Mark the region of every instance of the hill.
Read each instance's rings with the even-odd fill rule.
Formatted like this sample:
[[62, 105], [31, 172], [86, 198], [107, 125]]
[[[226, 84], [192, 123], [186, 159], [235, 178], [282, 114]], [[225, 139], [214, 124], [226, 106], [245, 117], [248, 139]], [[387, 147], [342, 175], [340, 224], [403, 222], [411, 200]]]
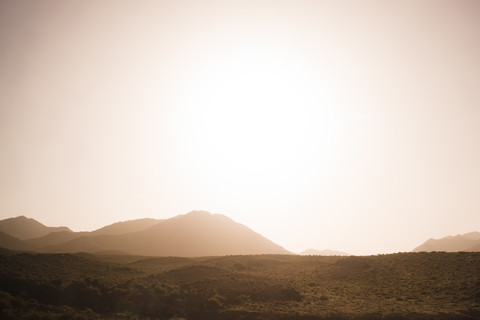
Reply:
[[52, 249], [52, 252], [75, 252], [122, 251], [137, 255], [154, 256], [183, 256], [187, 257], [200, 256], [246, 254], [292, 254], [283, 248], [243, 225], [238, 223], [223, 215], [213, 214], [203, 211], [195, 211], [168, 219], [142, 231], [119, 235], [111, 235], [107, 234], [96, 236], [84, 236], [72, 240]]
[[0, 295], [1, 319], [178, 319], [201, 320], [328, 320], [463, 320], [480, 319], [480, 283], [476, 276], [480, 262], [480, 253], [469, 252], [453, 253], [403, 253], [373, 256], [352, 257], [339, 257], [284, 255], [263, 255], [183, 258], [173, 257], [113, 257], [84, 254], [14, 254], [0, 250]]
[[56, 250], [52, 248], [63, 244], [74, 239], [84, 236], [85, 237], [100, 235], [110, 235], [132, 233], [146, 229], [162, 221], [158, 219], [146, 218], [142, 219], [118, 222], [101, 228], [91, 232], [76, 232], [68, 231], [52, 232], [44, 236], [27, 240], [27, 242], [39, 248], [46, 250]]
[[445, 237], [440, 239], [429, 239], [424, 243], [414, 249], [413, 248], [413, 252], [419, 252], [426, 251], [424, 252], [441, 251], [451, 252], [468, 251], [480, 251], [480, 232], [471, 232], [462, 235], [450, 236]]
[[46, 235], [52, 232], [60, 232], [64, 231], [68, 232], [72, 232], [69, 228], [65, 227], [48, 227], [37, 221], [33, 219], [22, 216], [17, 217], [5, 219], [0, 221], [0, 231], [5, 233], [18, 239], [23, 240], [41, 237]]
[[11, 236], [5, 233], [0, 231], [0, 248], [2, 248], [14, 250], [33, 250], [35, 246], [28, 244], [28, 243], [24, 241]]
[[82, 236], [90, 234], [89, 232], [77, 232], [61, 231], [59, 232], [52, 232], [44, 236], [36, 238], [26, 240], [26, 242], [37, 247], [41, 249], [48, 247], [57, 246], [74, 239]]
[[308, 249], [306, 250], [301, 252], [300, 255], [309, 255], [328, 256], [350, 256], [350, 254], [345, 252], [327, 249], [323, 250], [312, 249]]

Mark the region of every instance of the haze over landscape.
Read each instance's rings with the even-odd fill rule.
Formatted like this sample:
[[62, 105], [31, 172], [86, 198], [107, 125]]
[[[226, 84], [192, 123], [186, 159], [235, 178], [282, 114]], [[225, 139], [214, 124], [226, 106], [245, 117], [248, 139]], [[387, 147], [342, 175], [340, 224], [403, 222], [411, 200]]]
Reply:
[[[243, 235], [278, 251], [299, 253], [310, 248], [359, 255], [408, 251], [430, 251], [441, 246], [460, 251], [478, 247], [480, 224], [480, 3], [476, 1], [228, 1], [1, 1], [0, 13], [0, 220], [21, 216], [32, 218], [48, 227], [68, 227], [26, 237], [9, 228], [10, 234], [1, 229], [0, 240], [15, 246], [33, 245], [52, 231], [60, 232], [41, 240], [45, 247], [66, 243], [90, 250], [120, 250], [107, 241], [124, 233], [125, 224], [108, 226], [115, 222], [140, 219], [127, 230], [143, 234], [138, 239], [149, 244], [148, 230], [177, 223], [174, 217], [196, 210], [205, 210]], [[144, 245], [141, 254], [170, 255], [173, 251], [157, 251]], [[70, 233], [94, 230], [91, 235]]]

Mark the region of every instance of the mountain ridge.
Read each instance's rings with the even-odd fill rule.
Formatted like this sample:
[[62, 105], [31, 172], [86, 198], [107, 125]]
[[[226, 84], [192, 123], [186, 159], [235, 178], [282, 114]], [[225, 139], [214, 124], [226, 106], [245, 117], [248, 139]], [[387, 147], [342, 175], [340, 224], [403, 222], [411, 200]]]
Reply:
[[24, 240], [36, 238], [44, 236], [52, 232], [61, 232], [59, 231], [74, 232], [68, 228], [64, 226], [56, 227], [48, 227], [34, 219], [25, 217], [24, 215], [0, 220], [0, 231], [1, 231], [11, 236], [21, 240]]
[[137, 219], [124, 221], [120, 221], [100, 228], [90, 232], [89, 234], [93, 235], [112, 234], [116, 234], [129, 233], [143, 230], [156, 224], [164, 221], [164, 219], [144, 218], [140, 218], [142, 219]]
[[243, 225], [235, 222], [231, 219], [223, 215], [210, 213], [203, 211], [194, 211], [167, 219], [142, 231], [119, 235], [102, 235], [90, 237], [80, 237], [55, 248], [55, 252], [69, 252], [82, 249], [87, 252], [94, 252], [100, 250], [122, 250], [134, 254], [154, 256], [187, 256], [185, 257], [216, 255], [273, 253], [278, 254], [291, 254], [290, 252]]
[[473, 231], [468, 233], [455, 235], [455, 236], [450, 235], [439, 239], [430, 238], [422, 244], [413, 249], [412, 252], [422, 252], [443, 251], [448, 252], [469, 251], [476, 252], [480, 251], [480, 232]]
[[[103, 252], [123, 252], [135, 255], [158, 256], [182, 256], [191, 257], [196, 256], [246, 254], [293, 254], [285, 249], [247, 227], [222, 214], [212, 214], [206, 211], [193, 211], [163, 220], [149, 218], [117, 222], [90, 232], [75, 232], [63, 230], [56, 232], [51, 232], [40, 237], [24, 240], [19, 239], [15, 247], [23, 245], [41, 252], [61, 253], [84, 252], [92, 253]], [[12, 246], [15, 240], [5, 240], [8, 246]], [[5, 246], [0, 240], [0, 247]], [[44, 225], [34, 220], [39, 225]]]

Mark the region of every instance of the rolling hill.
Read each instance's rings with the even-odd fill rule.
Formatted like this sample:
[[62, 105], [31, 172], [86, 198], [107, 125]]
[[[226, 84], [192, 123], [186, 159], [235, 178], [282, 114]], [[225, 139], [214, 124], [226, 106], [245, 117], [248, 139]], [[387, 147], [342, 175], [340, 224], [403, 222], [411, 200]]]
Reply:
[[5, 233], [0, 231], [0, 247], [5, 249], [18, 250], [34, 250], [35, 248], [34, 246], [24, 241], [11, 236]]
[[429, 239], [424, 243], [412, 250], [414, 252], [419, 252], [426, 251], [424, 252], [441, 251], [450, 252], [467, 251], [471, 251], [476, 252], [480, 251], [480, 232], [472, 232], [461, 235], [449, 236], [439, 239]]
[[241, 320], [463, 320], [480, 319], [480, 308], [478, 302], [480, 291], [477, 275], [480, 264], [480, 253], [471, 252], [451, 253], [442, 252], [404, 253], [370, 256], [333, 257], [289, 255], [252, 255], [213, 257], [115, 257], [83, 253], [75, 254], [42, 254], [20, 253], [0, 248], [0, 319], [138, 319]]

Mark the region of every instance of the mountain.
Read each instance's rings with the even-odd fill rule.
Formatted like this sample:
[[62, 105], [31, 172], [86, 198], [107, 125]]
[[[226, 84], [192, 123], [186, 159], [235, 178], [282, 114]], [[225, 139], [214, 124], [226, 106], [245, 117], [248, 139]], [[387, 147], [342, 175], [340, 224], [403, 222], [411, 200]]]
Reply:
[[0, 231], [0, 248], [15, 250], [33, 250], [34, 246], [29, 244], [24, 241], [11, 236], [5, 233]]
[[26, 242], [39, 248], [51, 247], [52, 246], [57, 246], [74, 239], [82, 236], [90, 234], [90, 232], [77, 232], [61, 231], [59, 232], [52, 232], [44, 236], [36, 238], [26, 240]]
[[308, 249], [300, 253], [300, 255], [309, 255], [328, 256], [350, 256], [350, 254], [348, 253], [343, 252], [334, 250], [327, 249], [323, 250], [312, 249]]
[[86, 237], [107, 234], [121, 234], [130, 233], [143, 230], [162, 221], [157, 219], [146, 218], [144, 219], [132, 220], [128, 221], [118, 222], [101, 228], [91, 232], [76, 232], [68, 231], [52, 232], [41, 237], [25, 240], [30, 244], [34, 245], [39, 248], [46, 250], [52, 250], [52, 247], [58, 246], [77, 238], [84, 236]]
[[463, 236], [474, 240], [480, 240], [480, 232], [472, 232], [464, 234], [463, 235]]
[[476, 252], [480, 252], [480, 241], [476, 241], [478, 242], [475, 244], [466, 251]]
[[90, 235], [118, 234], [122, 234], [135, 232], [144, 230], [163, 221], [164, 220], [149, 218], [142, 219], [133, 220], [118, 222], [101, 228], [91, 232]]
[[210, 213], [203, 211], [194, 211], [165, 220], [141, 231], [118, 235], [105, 234], [96, 236], [84, 236], [71, 240], [51, 250], [55, 252], [75, 252], [122, 251], [137, 255], [160, 256], [183, 256], [187, 257], [198, 256], [209, 256], [255, 254], [291, 254], [290, 252], [243, 225], [238, 223], [223, 215]]
[[72, 232], [69, 228], [65, 227], [48, 227], [33, 219], [22, 216], [17, 217], [5, 219], [0, 221], [0, 231], [18, 239], [23, 240], [41, 237], [46, 235], [52, 232], [59, 232], [61, 231]]
[[414, 252], [418, 252], [427, 251], [425, 252], [438, 251], [454, 252], [463, 251], [480, 251], [480, 232], [472, 232], [461, 235], [449, 236], [439, 239], [430, 239], [421, 245], [412, 250]]

